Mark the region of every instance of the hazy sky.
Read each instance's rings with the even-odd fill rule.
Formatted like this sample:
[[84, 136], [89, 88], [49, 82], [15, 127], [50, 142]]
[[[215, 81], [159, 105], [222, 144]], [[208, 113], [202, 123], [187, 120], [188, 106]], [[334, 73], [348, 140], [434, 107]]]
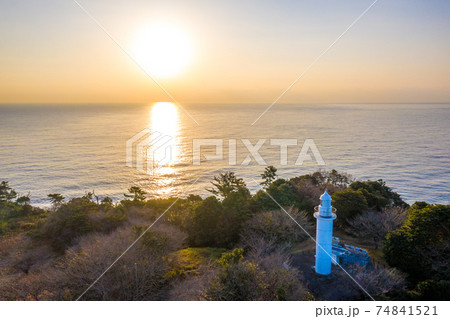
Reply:
[[[193, 62], [175, 77], [161, 79], [162, 85], [181, 102], [271, 102], [374, 1], [370, 0], [275, 0], [271, 1], [159, 0], [79, 0], [81, 4], [128, 50], [143, 27], [156, 21], [180, 27], [194, 45]], [[0, 5], [0, 103], [19, 102], [151, 102], [168, 100], [164, 93], [138, 68], [72, 0], [1, 0]], [[450, 102], [450, 0], [380, 0], [279, 102], [321, 103], [372, 102]]]

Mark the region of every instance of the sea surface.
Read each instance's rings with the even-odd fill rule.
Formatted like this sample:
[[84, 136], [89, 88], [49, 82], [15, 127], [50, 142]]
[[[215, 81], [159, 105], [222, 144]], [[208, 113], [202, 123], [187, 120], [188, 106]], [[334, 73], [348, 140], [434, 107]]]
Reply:
[[[22, 195], [30, 194], [33, 204], [48, 206], [47, 193], [60, 193], [69, 198], [93, 191], [100, 197], [109, 196], [115, 200], [121, 200], [128, 187], [135, 185], [144, 188], [151, 197], [185, 196], [190, 193], [206, 196], [212, 178], [222, 172], [232, 171], [244, 179], [252, 193], [259, 189], [260, 175], [266, 165], [275, 165], [281, 177], [288, 178], [312, 172], [319, 169], [334, 169], [347, 172], [357, 179], [383, 179], [408, 202], [423, 201], [448, 204], [450, 200], [450, 104], [335, 104], [308, 105], [281, 104], [273, 106], [256, 124], [252, 124], [268, 105], [264, 104], [190, 104], [179, 108], [170, 103], [138, 104], [29, 105], [0, 105], [0, 180], [5, 180]], [[223, 143], [223, 156], [211, 157], [218, 150], [213, 146], [202, 146], [198, 155], [199, 163], [193, 164], [193, 139], [208, 139], [209, 143]], [[312, 139], [325, 164], [320, 166], [312, 148], [304, 149], [311, 158], [300, 165], [296, 161], [306, 139]], [[280, 161], [280, 147], [274, 139], [287, 139], [291, 145], [287, 147], [286, 164]], [[260, 145], [258, 163], [244, 145]], [[129, 142], [127, 167], [127, 143], [135, 135], [135, 141]], [[236, 159], [228, 160], [236, 148]]]

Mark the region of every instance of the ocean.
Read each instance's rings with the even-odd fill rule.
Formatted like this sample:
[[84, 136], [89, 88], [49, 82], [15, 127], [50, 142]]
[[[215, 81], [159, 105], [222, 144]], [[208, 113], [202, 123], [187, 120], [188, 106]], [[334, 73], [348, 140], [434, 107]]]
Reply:
[[[450, 104], [277, 104], [256, 123], [252, 124], [268, 104], [188, 104], [183, 106], [187, 112], [168, 103], [151, 104], [15, 105], [0, 105], [0, 181], [5, 180], [22, 195], [30, 194], [33, 205], [48, 206], [47, 193], [62, 193], [66, 199], [93, 191], [100, 197], [109, 196], [118, 202], [130, 186], [140, 186], [153, 197], [185, 196], [190, 193], [208, 197], [207, 189], [214, 176], [226, 171], [232, 171], [244, 179], [252, 193], [259, 189], [260, 176], [266, 165], [277, 166], [279, 177], [288, 178], [312, 172], [319, 169], [344, 171], [359, 179], [383, 180], [409, 203], [417, 201], [448, 204], [450, 200]], [[304, 145], [315, 146], [323, 161], [319, 161], [313, 147], [306, 147], [302, 165], [296, 161]], [[143, 137], [130, 142], [127, 155], [127, 142], [140, 132]], [[279, 143], [287, 143], [284, 161]], [[255, 159], [247, 148], [259, 148]], [[202, 144], [199, 153], [193, 152], [193, 144]], [[223, 145], [222, 157], [218, 151], [217, 145]], [[199, 161], [193, 164], [194, 154]], [[198, 126], [187, 113], [197, 121]]]

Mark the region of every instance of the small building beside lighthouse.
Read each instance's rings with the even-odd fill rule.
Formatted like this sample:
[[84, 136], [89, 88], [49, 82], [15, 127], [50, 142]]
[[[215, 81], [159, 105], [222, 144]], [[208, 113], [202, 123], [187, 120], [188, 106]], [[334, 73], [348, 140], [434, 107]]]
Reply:
[[314, 216], [317, 220], [316, 238], [315, 272], [322, 275], [327, 275], [331, 273], [332, 255], [333, 227], [333, 222], [336, 218], [335, 209], [331, 205], [331, 198], [326, 189], [324, 194], [320, 197], [321, 203], [316, 209]]

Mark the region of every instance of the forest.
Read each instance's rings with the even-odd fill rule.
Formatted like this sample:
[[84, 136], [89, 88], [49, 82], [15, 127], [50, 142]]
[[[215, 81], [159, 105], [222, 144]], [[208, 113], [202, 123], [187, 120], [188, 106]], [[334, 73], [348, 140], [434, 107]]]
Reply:
[[[0, 300], [305, 300], [448, 300], [450, 288], [448, 265], [449, 253], [450, 205], [416, 202], [410, 206], [382, 180], [356, 181], [348, 174], [334, 170], [314, 172], [289, 179], [278, 178], [276, 167], [268, 166], [261, 175], [261, 189], [252, 195], [243, 179], [231, 172], [221, 173], [211, 181], [210, 196], [205, 198], [191, 194], [184, 198], [151, 198], [145, 190], [135, 186], [130, 187], [120, 202], [89, 192], [81, 197], [67, 199], [60, 193], [47, 194], [51, 207], [43, 209], [30, 204], [30, 196], [19, 195], [6, 180], [0, 183]], [[313, 272], [315, 244], [315, 221], [313, 213], [325, 188], [330, 193], [337, 216], [333, 233], [345, 243], [365, 249], [370, 254], [370, 263], [365, 266], [350, 264], [333, 267], [331, 276], [321, 277]]]

